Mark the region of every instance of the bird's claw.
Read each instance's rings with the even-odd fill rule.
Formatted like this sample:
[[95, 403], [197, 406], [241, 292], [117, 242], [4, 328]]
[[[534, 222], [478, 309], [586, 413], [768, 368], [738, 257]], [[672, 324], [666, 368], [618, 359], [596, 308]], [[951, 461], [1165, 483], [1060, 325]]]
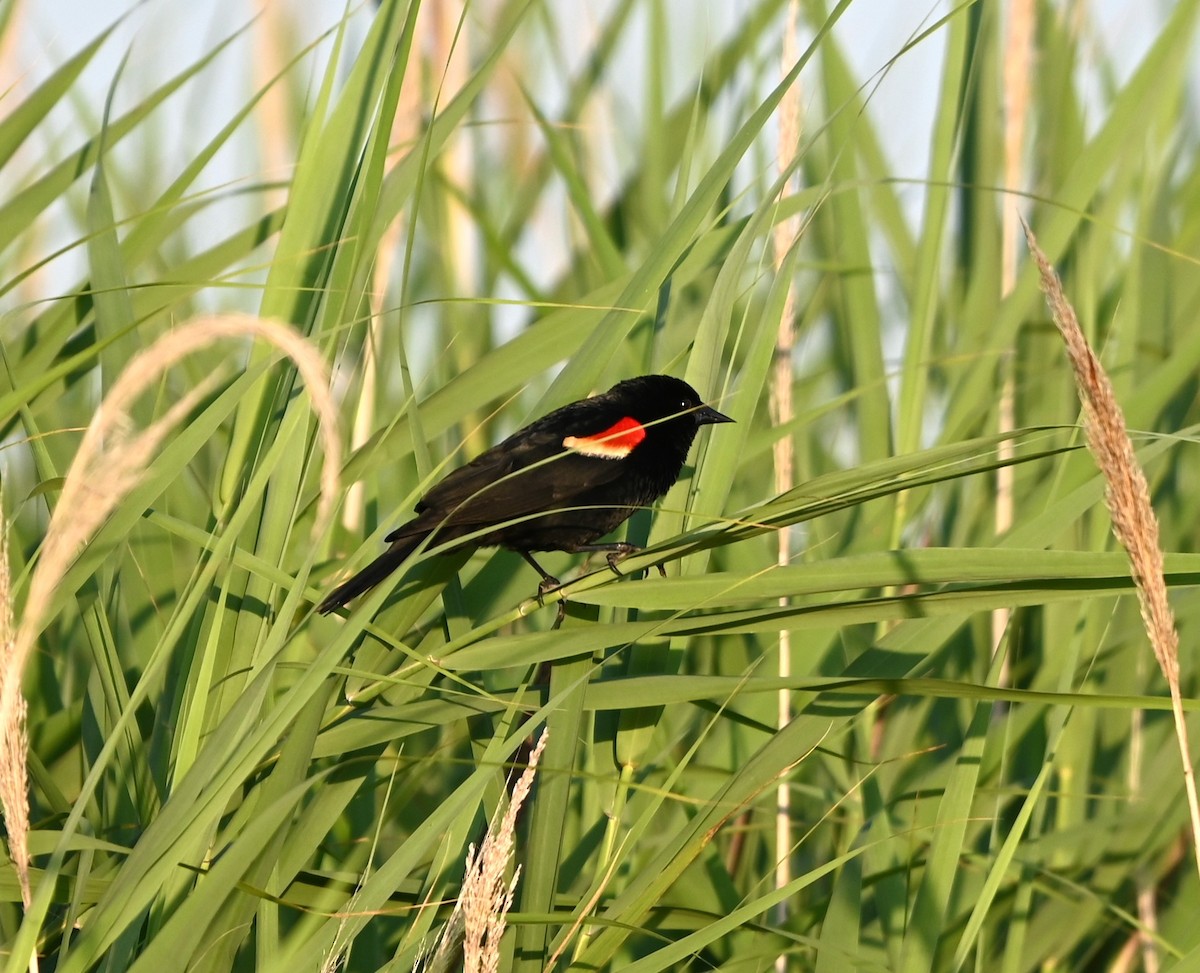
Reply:
[[[633, 554], [642, 552], [643, 548], [630, 543], [623, 543], [616, 549], [611, 551], [607, 554], [606, 559], [609, 569], [619, 577], [623, 577], [624, 573], [617, 566], [620, 561]], [[668, 577], [664, 564], [658, 563], [653, 566], [663, 578]]]
[[544, 607], [544, 596], [562, 587], [561, 583], [557, 578], [547, 575], [539, 582], [537, 592], [536, 599], [539, 607]]
[[620, 561], [632, 554], [640, 552], [643, 549], [635, 544], [623, 542], [614, 546], [606, 555], [606, 561], [611, 571], [619, 577], [624, 577], [623, 572], [616, 566]]
[[[536, 598], [539, 607], [544, 607], [544, 596], [562, 587], [561, 583], [557, 578], [547, 575], [539, 582]], [[552, 630], [557, 630], [564, 621], [566, 613], [566, 600], [563, 596], [558, 603], [555, 621], [552, 626]]]
[[[556, 578], [546, 572], [531, 555], [530, 551], [520, 550], [521, 556], [538, 572], [541, 577], [538, 587], [536, 598], [539, 607], [544, 607], [545, 601], [545, 595], [562, 587], [561, 582]], [[560, 596], [557, 608], [556, 619], [551, 629], [558, 629], [565, 618], [566, 610], [566, 599]]]

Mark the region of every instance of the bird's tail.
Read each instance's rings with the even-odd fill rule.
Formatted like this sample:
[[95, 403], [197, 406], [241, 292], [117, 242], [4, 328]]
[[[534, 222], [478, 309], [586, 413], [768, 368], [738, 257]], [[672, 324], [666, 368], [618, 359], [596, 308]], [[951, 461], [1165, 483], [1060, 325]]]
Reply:
[[377, 585], [394, 572], [411, 553], [416, 549], [422, 540], [422, 536], [409, 536], [397, 540], [382, 554], [357, 573], [337, 587], [317, 606], [317, 611], [323, 615], [331, 613]]

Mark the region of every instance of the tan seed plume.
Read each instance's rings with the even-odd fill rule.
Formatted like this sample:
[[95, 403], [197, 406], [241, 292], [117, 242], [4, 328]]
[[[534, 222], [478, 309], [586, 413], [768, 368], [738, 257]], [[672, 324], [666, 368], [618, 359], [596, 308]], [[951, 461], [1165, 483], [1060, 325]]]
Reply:
[[1106, 372], [1086, 340], [1074, 310], [1063, 290], [1061, 280], [1040, 248], [1028, 224], [1021, 222], [1054, 323], [1063, 337], [1083, 406], [1083, 424], [1086, 441], [1106, 481], [1106, 498], [1116, 538], [1128, 554], [1144, 626], [1169, 687], [1192, 824], [1193, 848], [1200, 871], [1200, 812], [1179, 683], [1178, 635], [1167, 595], [1158, 521], [1152, 508], [1146, 478], [1137, 461], [1123, 415]]
[[500, 945], [520, 875], [520, 865], [514, 867], [512, 879], [505, 882], [505, 873], [514, 852], [517, 817], [532, 788], [538, 763], [548, 740], [548, 730], [543, 730], [525, 768], [513, 789], [506, 811], [498, 821], [492, 821], [480, 847], [469, 846], [462, 888], [452, 914], [429, 955], [418, 958], [414, 970], [429, 973], [455, 968], [457, 943], [462, 944], [461, 965], [462, 973], [498, 973], [501, 959]]
[[129, 410], [137, 399], [156, 384], [164, 372], [185, 357], [222, 339], [254, 337], [272, 344], [293, 360], [308, 390], [318, 419], [324, 447], [320, 496], [313, 529], [314, 538], [325, 532], [331, 520], [338, 491], [341, 440], [326, 367], [320, 353], [288, 324], [244, 315], [220, 315], [200, 317], [171, 330], [130, 360], [98, 408], [81, 441], [67, 475], [44, 539], [19, 624], [13, 630], [6, 557], [0, 570], [0, 802], [25, 904], [29, 905], [28, 800], [26, 705], [21, 690], [22, 674], [35, 641], [46, 624], [54, 595], [82, 548], [141, 479], [165, 439], [215, 386], [215, 375], [184, 395], [161, 417], [141, 432], [133, 432]]
[[506, 916], [511, 907], [520, 872], [520, 865], [515, 866], [511, 882], [505, 882], [504, 874], [514, 849], [517, 816], [532, 788], [538, 763], [548, 739], [548, 730], [544, 729], [512, 793], [509, 805], [498, 826], [490, 827], [478, 852], [473, 845], [469, 849], [465, 879], [459, 901], [464, 921], [464, 973], [497, 973], [500, 961], [500, 942], [506, 927]]
[[20, 670], [12, 667], [11, 662], [15, 650], [14, 617], [11, 595], [11, 575], [8, 554], [8, 521], [0, 514], [0, 695], [9, 693], [8, 682], [14, 682], [15, 700], [13, 718], [0, 725], [0, 802], [8, 835], [9, 852], [16, 870], [24, 907], [28, 909], [32, 901], [29, 877], [30, 859], [28, 850], [29, 814], [27, 779], [27, 764], [26, 703], [19, 690]]

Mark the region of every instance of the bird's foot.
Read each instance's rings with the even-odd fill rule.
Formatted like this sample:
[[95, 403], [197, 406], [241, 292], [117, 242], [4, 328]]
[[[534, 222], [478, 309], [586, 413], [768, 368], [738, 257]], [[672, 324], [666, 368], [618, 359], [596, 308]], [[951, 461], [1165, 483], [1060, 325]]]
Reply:
[[613, 546], [606, 555], [606, 561], [610, 570], [618, 576], [623, 576], [623, 572], [617, 566], [619, 562], [629, 556], [642, 550], [639, 546], [629, 543], [620, 543]]
[[[602, 551], [606, 552], [606, 561], [610, 570], [619, 577], [623, 577], [624, 573], [619, 569], [618, 564], [627, 557], [640, 552], [645, 549], [629, 542], [618, 542], [613, 544], [599, 545], [591, 545], [579, 548], [581, 550]], [[654, 566], [662, 577], [666, 577], [665, 565], [659, 563]]]
[[[518, 552], [527, 563], [536, 570], [541, 577], [538, 587], [536, 598], [539, 607], [544, 607], [544, 596], [562, 587], [561, 582], [542, 568], [529, 551], [522, 550]], [[566, 609], [566, 602], [564, 597], [559, 599], [556, 619], [553, 628], [558, 628], [565, 617]]]
[[562, 587], [560, 580], [550, 575], [545, 575], [539, 583], [536, 597], [539, 607], [544, 607], [544, 596]]
[[[539, 607], [544, 607], [544, 596], [562, 587], [561, 583], [557, 578], [546, 574], [539, 583], [536, 597]], [[563, 596], [558, 603], [555, 621], [552, 626], [552, 630], [557, 630], [564, 621], [566, 613], [566, 600]]]
[[623, 559], [642, 550], [640, 546], [626, 542], [616, 542], [612, 543], [580, 545], [570, 549], [573, 551], [587, 553], [605, 553], [608, 566], [617, 576], [624, 576], [616, 565]]

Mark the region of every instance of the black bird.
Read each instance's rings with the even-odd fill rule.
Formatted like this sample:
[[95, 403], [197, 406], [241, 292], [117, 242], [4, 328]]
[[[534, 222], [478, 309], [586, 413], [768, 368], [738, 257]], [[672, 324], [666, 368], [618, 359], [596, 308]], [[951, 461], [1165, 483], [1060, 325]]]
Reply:
[[703, 403], [691, 385], [669, 375], [648, 375], [622, 381], [604, 393], [561, 407], [522, 429], [441, 480], [426, 493], [415, 508], [417, 516], [387, 535], [388, 550], [331, 592], [316, 609], [325, 615], [379, 584], [423, 544], [440, 547], [462, 538], [462, 544], [442, 549], [441, 553], [467, 546], [501, 546], [521, 554], [540, 574], [539, 597], [560, 584], [531, 557], [533, 551], [607, 551], [610, 566], [637, 548], [627, 543], [592, 543], [665, 494], [679, 476], [691, 445], [701, 425], [734, 421]]

